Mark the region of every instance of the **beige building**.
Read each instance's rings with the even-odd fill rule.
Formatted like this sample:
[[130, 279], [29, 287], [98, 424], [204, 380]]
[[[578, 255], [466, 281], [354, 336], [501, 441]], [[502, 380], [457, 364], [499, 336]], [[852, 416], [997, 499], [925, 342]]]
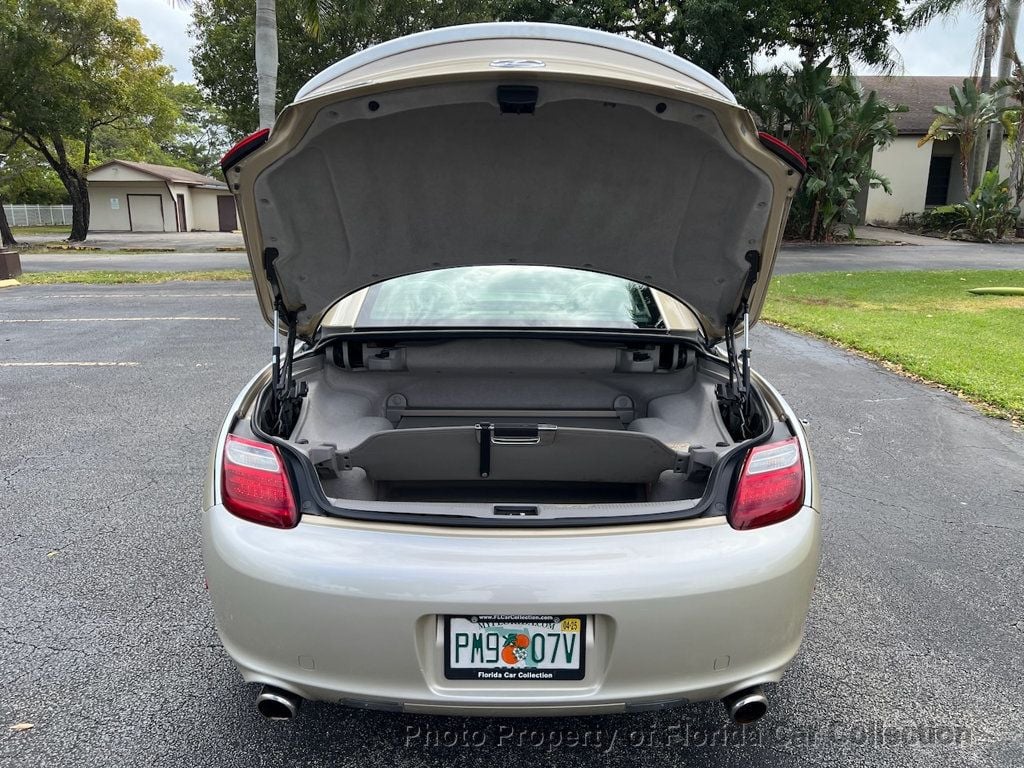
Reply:
[[[935, 105], [952, 105], [949, 89], [952, 85], [962, 86], [963, 76], [929, 76], [859, 77], [864, 90], [875, 90], [884, 101], [909, 107], [907, 112], [893, 115], [899, 135], [889, 147], [873, 152], [872, 168], [889, 179], [892, 189], [891, 196], [880, 188], [867, 190], [861, 194], [858, 206], [864, 222], [871, 224], [895, 224], [904, 213], [919, 213], [928, 208], [962, 201], [964, 197], [958, 143], [955, 139], [941, 142], [933, 141], [918, 148], [918, 141], [925, 135], [937, 115], [932, 111]], [[1000, 161], [1000, 171], [1003, 178], [1009, 174], [1009, 157], [1004, 145]]]
[[160, 232], [215, 231], [233, 231], [238, 227], [234, 199], [223, 181], [180, 168], [123, 160], [113, 160], [96, 167], [88, 174], [90, 205], [90, 229], [95, 232], [110, 231]]

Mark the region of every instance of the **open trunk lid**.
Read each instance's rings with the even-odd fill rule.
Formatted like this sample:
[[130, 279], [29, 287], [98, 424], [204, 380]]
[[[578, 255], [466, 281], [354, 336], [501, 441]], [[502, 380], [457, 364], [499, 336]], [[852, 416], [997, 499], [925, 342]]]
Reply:
[[282, 112], [271, 132], [225, 155], [224, 171], [239, 201], [240, 218], [262, 311], [269, 322], [278, 308], [302, 338], [312, 335], [332, 303], [368, 285], [400, 275], [455, 266], [516, 264], [564, 266], [612, 274], [655, 287], [689, 305], [712, 341], [723, 338], [747, 306], [752, 323], [760, 312], [790, 203], [802, 174], [801, 160], [758, 134], [751, 118], [721, 83], [687, 61], [647, 45], [606, 33], [545, 24], [484, 24], [430, 31], [379, 45], [341, 61], [311, 80]]

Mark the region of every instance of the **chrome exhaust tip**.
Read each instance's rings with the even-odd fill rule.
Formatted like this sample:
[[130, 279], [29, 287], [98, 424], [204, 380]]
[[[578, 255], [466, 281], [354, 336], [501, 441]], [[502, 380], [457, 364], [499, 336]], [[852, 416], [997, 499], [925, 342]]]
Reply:
[[744, 725], [756, 722], [767, 713], [768, 705], [767, 699], [762, 688], [758, 685], [736, 692], [724, 698], [722, 702], [732, 722], [738, 725]]
[[291, 720], [296, 716], [302, 701], [302, 698], [288, 691], [269, 685], [264, 685], [257, 697], [256, 707], [259, 713], [269, 720]]

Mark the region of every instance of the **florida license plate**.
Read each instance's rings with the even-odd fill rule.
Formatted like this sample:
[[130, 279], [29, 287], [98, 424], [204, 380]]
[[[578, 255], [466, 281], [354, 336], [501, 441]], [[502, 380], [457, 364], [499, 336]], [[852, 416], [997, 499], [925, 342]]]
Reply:
[[444, 616], [445, 634], [445, 676], [449, 679], [497, 680], [582, 680], [585, 672], [586, 616], [497, 614], [496, 615]]

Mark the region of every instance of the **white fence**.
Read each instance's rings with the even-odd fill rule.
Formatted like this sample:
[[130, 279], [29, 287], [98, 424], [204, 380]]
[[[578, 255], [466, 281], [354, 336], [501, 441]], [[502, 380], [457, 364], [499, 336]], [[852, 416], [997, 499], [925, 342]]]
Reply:
[[3, 206], [8, 222], [12, 226], [47, 226], [72, 225], [72, 207], [68, 205], [52, 205], [9, 204]]

